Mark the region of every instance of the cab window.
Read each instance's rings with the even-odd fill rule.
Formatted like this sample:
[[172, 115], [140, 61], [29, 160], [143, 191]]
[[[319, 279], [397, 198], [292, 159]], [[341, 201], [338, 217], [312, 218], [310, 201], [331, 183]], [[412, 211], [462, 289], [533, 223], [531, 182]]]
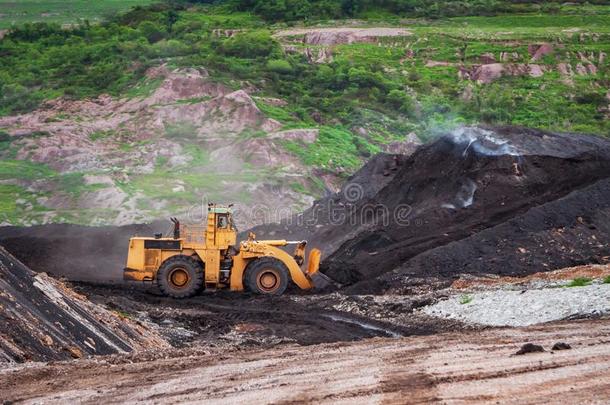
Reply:
[[217, 224], [218, 228], [220, 228], [224, 229], [228, 228], [229, 223], [227, 215], [218, 215]]

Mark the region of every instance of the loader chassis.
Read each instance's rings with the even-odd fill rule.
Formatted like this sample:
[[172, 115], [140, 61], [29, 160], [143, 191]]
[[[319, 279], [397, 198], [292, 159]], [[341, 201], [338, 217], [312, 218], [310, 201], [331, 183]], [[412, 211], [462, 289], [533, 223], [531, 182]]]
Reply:
[[[156, 282], [165, 294], [179, 298], [191, 296], [203, 288], [210, 290], [228, 288], [233, 291], [243, 291], [246, 287], [254, 292], [265, 294], [281, 294], [290, 280], [301, 289], [311, 289], [314, 285], [313, 281], [318, 270], [321, 252], [315, 248], [311, 252], [306, 270], [301, 269], [304, 259], [306, 242], [289, 242], [285, 240], [256, 240], [252, 233], [247, 240], [237, 245], [237, 231], [233, 223], [230, 208], [211, 205], [208, 207], [207, 222], [202, 225], [188, 225], [181, 229], [178, 221], [173, 219], [176, 227], [173, 238], [134, 237], [130, 239], [127, 263], [124, 272], [124, 279], [129, 281]], [[279, 248], [294, 243], [296, 248], [293, 256]]]

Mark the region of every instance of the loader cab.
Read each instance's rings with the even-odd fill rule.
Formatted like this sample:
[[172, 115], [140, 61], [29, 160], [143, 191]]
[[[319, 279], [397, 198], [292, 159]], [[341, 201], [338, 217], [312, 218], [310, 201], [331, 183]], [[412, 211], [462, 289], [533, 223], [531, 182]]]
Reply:
[[227, 207], [210, 204], [208, 207], [208, 217], [206, 233], [206, 247], [209, 249], [213, 247], [223, 250], [235, 245], [237, 241], [237, 230], [234, 225], [231, 206]]

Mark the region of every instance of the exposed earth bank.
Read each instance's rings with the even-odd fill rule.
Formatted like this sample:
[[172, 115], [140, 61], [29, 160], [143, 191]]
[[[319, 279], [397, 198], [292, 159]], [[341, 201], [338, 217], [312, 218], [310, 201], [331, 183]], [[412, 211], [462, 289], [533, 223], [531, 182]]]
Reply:
[[167, 341], [155, 332], [142, 324], [122, 317], [104, 307], [93, 304], [83, 296], [76, 293], [61, 283], [43, 273], [38, 275], [26, 267], [2, 248], [0, 249], [0, 362], [46, 361], [116, 353], [125, 353], [135, 350], [149, 349], [162, 350], [169, 348]]

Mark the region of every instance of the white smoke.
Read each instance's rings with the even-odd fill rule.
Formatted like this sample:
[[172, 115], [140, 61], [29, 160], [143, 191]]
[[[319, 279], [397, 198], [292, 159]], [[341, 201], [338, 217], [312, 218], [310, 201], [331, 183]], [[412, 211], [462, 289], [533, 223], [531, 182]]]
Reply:
[[464, 183], [456, 195], [456, 199], [463, 209], [473, 204], [474, 200], [474, 195], [477, 189], [477, 185], [474, 181], [470, 179], [466, 179]]
[[451, 203], [445, 203], [441, 205], [442, 208], [451, 209], [466, 208], [472, 205], [474, 201], [474, 197], [477, 187], [476, 183], [473, 180], [466, 178], [457, 193], [453, 202]]
[[491, 131], [475, 127], [460, 127], [445, 135], [446, 138], [459, 145], [465, 145], [463, 156], [467, 156], [469, 151], [486, 156], [501, 156], [505, 155], [514, 156], [520, 156], [520, 154], [513, 145], [506, 140], [500, 138]]

